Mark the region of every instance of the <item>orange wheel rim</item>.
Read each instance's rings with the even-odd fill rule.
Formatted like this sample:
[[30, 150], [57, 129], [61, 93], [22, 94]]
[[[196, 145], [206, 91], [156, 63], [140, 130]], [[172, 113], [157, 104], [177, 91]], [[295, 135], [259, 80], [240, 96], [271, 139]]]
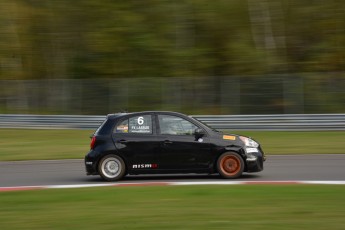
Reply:
[[222, 158], [220, 164], [221, 171], [226, 175], [228, 176], [232, 176], [236, 174], [240, 171], [241, 167], [241, 163], [237, 156], [226, 156]]

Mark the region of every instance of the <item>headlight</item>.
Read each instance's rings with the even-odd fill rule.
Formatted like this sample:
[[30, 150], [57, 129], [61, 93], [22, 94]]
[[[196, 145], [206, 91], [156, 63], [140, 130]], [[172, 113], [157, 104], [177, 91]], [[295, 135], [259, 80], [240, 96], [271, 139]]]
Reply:
[[260, 145], [258, 143], [251, 139], [247, 137], [241, 136], [240, 135], [240, 139], [244, 142], [245, 146], [250, 147], [252, 147], [256, 148]]

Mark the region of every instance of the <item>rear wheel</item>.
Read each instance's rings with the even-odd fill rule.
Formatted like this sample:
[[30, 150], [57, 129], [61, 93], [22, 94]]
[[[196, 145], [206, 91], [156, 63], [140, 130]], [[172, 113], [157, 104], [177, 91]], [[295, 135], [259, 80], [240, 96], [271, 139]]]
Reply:
[[99, 163], [99, 168], [98, 166], [99, 173], [102, 178], [107, 181], [115, 181], [119, 180], [125, 175], [126, 167], [124, 162], [121, 157], [112, 154], [104, 157], [103, 157]]
[[219, 157], [217, 163], [217, 169], [219, 173], [223, 178], [232, 179], [240, 177], [242, 175], [244, 168], [244, 162], [242, 158], [239, 154], [232, 152], [226, 152]]

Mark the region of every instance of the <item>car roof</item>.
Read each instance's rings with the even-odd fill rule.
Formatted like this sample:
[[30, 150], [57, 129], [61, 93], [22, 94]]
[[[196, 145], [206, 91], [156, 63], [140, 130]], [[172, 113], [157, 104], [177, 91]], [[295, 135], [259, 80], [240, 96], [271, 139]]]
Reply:
[[205, 129], [207, 130], [211, 130], [213, 129], [209, 127], [203, 123], [196, 119], [193, 119], [193, 117], [188, 115], [177, 112], [169, 111], [143, 111], [139, 112], [133, 112], [129, 113], [123, 112], [118, 113], [110, 114], [107, 115], [107, 119], [115, 120], [120, 119], [121, 119], [121, 117], [136, 115], [149, 114], [158, 114], [175, 115], [181, 117], [186, 117], [192, 120], [197, 123]]
[[170, 111], [142, 111], [140, 112], [135, 112], [127, 113], [119, 112], [121, 113], [108, 114], [107, 117], [110, 118], [108, 117], [114, 118], [130, 115], [135, 115], [155, 113], [168, 114], [182, 116], [187, 116], [187, 117], [189, 116], [181, 113]]

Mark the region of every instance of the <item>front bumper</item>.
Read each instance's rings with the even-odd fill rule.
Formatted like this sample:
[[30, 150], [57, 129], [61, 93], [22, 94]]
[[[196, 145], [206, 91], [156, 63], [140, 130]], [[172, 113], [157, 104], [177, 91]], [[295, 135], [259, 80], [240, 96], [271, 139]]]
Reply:
[[245, 148], [246, 162], [246, 172], [259, 172], [263, 170], [264, 168], [263, 162], [266, 160], [265, 154], [264, 153], [260, 147], [258, 148], [247, 148], [249, 147]]

